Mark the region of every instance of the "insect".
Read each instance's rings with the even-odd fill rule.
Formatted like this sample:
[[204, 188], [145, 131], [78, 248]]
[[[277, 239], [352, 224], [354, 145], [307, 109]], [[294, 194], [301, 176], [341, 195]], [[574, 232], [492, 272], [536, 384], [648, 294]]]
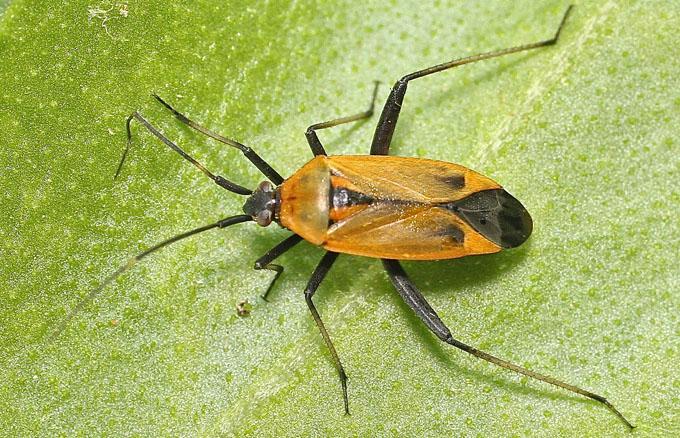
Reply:
[[214, 174], [168, 139], [136, 111], [127, 118], [127, 144], [116, 173], [120, 172], [131, 145], [130, 123], [135, 119], [172, 149], [194, 165], [220, 186], [234, 193], [248, 197], [243, 207], [244, 214], [229, 217], [170, 238], [142, 252], [112, 273], [80, 302], [65, 319], [57, 333], [108, 284], [143, 258], [172, 243], [207, 230], [253, 221], [263, 227], [275, 222], [294, 233], [257, 260], [253, 268], [271, 270], [275, 274], [264, 296], [265, 300], [284, 268], [272, 262], [301, 241], [306, 240], [326, 251], [304, 290], [305, 300], [332, 357], [340, 378], [345, 412], [349, 413], [346, 375], [342, 363], [313, 301], [317, 289], [340, 253], [381, 259], [384, 267], [397, 291], [420, 319], [442, 341], [488, 362], [601, 402], [629, 427], [634, 427], [613, 405], [602, 396], [503, 360], [456, 340], [401, 267], [399, 260], [422, 260], [445, 259], [492, 253], [521, 245], [532, 233], [532, 220], [523, 205], [494, 181], [463, 166], [429, 159], [388, 156], [391, 141], [410, 81], [465, 64], [556, 44], [570, 11], [570, 5], [552, 39], [477, 55], [440, 64], [405, 75], [395, 83], [383, 108], [373, 139], [369, 156], [328, 156], [315, 131], [371, 117], [379, 83], [374, 86], [370, 108], [366, 111], [310, 126], [304, 134], [315, 157], [286, 180], [249, 147], [204, 128], [186, 117], [156, 95], [153, 96], [181, 122], [216, 140], [240, 150], [268, 180], [251, 190]]

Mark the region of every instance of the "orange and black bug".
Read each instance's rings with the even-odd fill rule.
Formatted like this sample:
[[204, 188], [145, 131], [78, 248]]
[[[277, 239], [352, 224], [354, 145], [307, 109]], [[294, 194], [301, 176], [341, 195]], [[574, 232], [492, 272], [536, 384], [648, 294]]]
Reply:
[[224, 228], [241, 222], [254, 221], [262, 227], [275, 222], [294, 233], [255, 262], [254, 269], [269, 269], [276, 273], [265, 294], [265, 299], [284, 267], [271, 263], [303, 239], [323, 248], [326, 252], [310, 279], [304, 293], [307, 304], [330, 352], [341, 379], [345, 411], [349, 413], [345, 371], [312, 299], [318, 287], [340, 253], [379, 258], [400, 295], [431, 331], [443, 341], [475, 356], [502, 367], [591, 398], [607, 406], [628, 426], [633, 427], [604, 397], [502, 360], [456, 340], [401, 267], [399, 260], [427, 260], [456, 258], [472, 255], [493, 253], [521, 245], [532, 233], [532, 219], [522, 204], [491, 179], [462, 166], [428, 159], [387, 156], [408, 83], [413, 80], [468, 63], [555, 44], [571, 7], [566, 12], [553, 38], [543, 41], [455, 60], [408, 74], [395, 83], [385, 104], [373, 138], [369, 156], [328, 156], [315, 131], [372, 116], [378, 84], [374, 87], [370, 110], [361, 113], [309, 126], [305, 135], [315, 157], [286, 180], [250, 148], [198, 125], [154, 95], [180, 121], [218, 141], [239, 149], [269, 180], [259, 184], [256, 190], [251, 190], [212, 173], [159, 132], [136, 111], [127, 120], [128, 142], [116, 174], [120, 172], [131, 143], [130, 122], [135, 118], [168, 146], [193, 164], [222, 187], [237, 194], [248, 196], [243, 209], [244, 213], [184, 233], [162, 242], [139, 254], [110, 275], [69, 313], [57, 332], [102, 289], [138, 261], [161, 248], [186, 237], [214, 228]]

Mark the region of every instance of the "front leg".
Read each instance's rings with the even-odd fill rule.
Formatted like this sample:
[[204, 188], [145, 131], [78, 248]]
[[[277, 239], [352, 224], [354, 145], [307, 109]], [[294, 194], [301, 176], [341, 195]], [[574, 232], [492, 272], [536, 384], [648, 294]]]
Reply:
[[321, 282], [330, 269], [339, 254], [334, 252], [327, 251], [319, 264], [313, 273], [306, 288], [304, 293], [307, 304], [327, 346], [332, 356], [341, 381], [344, 399], [345, 413], [349, 415], [347, 388], [347, 377], [339, 357], [322, 320], [312, 300], [312, 298], [319, 286]]
[[267, 302], [267, 297], [274, 285], [274, 284], [283, 272], [283, 266], [270, 263], [301, 241], [303, 238], [296, 234], [293, 234], [268, 251], [268, 252], [257, 260], [254, 265], [254, 270], [260, 270], [265, 269], [275, 271], [276, 273], [262, 298]]
[[323, 129], [371, 117], [373, 113], [375, 100], [379, 84], [376, 80], [369, 109], [363, 112], [325, 122], [314, 124], [308, 127], [307, 131], [305, 133], [307, 140], [312, 151], [315, 156], [322, 155], [327, 155], [327, 154], [315, 131], [319, 129]]

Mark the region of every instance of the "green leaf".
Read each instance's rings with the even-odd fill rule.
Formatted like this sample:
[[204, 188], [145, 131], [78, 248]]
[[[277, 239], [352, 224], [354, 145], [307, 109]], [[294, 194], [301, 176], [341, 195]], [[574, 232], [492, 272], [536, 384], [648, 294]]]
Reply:
[[[366, 109], [375, 78], [383, 82], [378, 99], [387, 97], [388, 85], [405, 73], [458, 57], [550, 38], [568, 3], [551, 1], [477, 2], [263, 2], [51, 1], [0, 1], [0, 143], [1, 147], [0, 266], [0, 430], [8, 436], [628, 436], [626, 427], [601, 404], [496, 367], [440, 343], [398, 298], [377, 260], [341, 256], [314, 298], [349, 376], [350, 416], [344, 416], [338, 374], [301, 294], [323, 251], [303, 242], [280, 259], [286, 270], [266, 303], [260, 299], [273, 273], [251, 270], [252, 263], [289, 233], [245, 224], [205, 233], [159, 251], [109, 286], [67, 326], [52, 344], [46, 341], [65, 315], [103, 279], [133, 255], [170, 236], [239, 212], [244, 199], [221, 189], [134, 122], [133, 145], [119, 179], [112, 178], [125, 145], [125, 119], [134, 109], [212, 170], [250, 188], [263, 178], [239, 152], [182, 126], [149, 96], [155, 92], [202, 125], [254, 148], [283, 175], [291, 175], [312, 156], [302, 134], [307, 125]], [[392, 154], [440, 159], [466, 165], [500, 182], [530, 209], [536, 232], [523, 247], [484, 257], [403, 264], [457, 339], [510, 361], [604, 395], [636, 425], [636, 436], [680, 435], [678, 414], [680, 310], [678, 256], [680, 245], [680, 48], [680, 7], [677, 2], [641, 1], [584, 2], [576, 6], [556, 46], [469, 65], [412, 82], [392, 146]], [[366, 154], [377, 117], [319, 133], [326, 148], [332, 154]], [[238, 317], [235, 306], [242, 300], [253, 304], [250, 317]]]

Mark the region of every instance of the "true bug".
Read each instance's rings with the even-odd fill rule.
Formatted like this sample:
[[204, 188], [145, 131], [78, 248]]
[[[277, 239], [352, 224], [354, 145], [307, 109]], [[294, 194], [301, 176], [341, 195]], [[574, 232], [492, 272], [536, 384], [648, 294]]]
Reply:
[[456, 340], [401, 267], [399, 260], [425, 260], [455, 258], [471, 255], [492, 253], [521, 245], [532, 233], [532, 219], [522, 204], [491, 179], [462, 166], [428, 159], [387, 156], [408, 84], [412, 80], [468, 63], [555, 44], [571, 10], [570, 5], [552, 39], [454, 60], [408, 74], [395, 83], [384, 106], [367, 156], [328, 156], [316, 134], [317, 130], [371, 117], [378, 87], [376, 81], [369, 110], [360, 113], [309, 126], [305, 135], [315, 157], [289, 178], [285, 179], [256, 153], [242, 144], [217, 134], [193, 122], [156, 95], [153, 96], [182, 122], [210, 137], [240, 150], [268, 179], [252, 191], [211, 172], [159, 132], [136, 111], [127, 118], [127, 144], [115, 176], [119, 174], [131, 144], [130, 122], [135, 118], [164, 143], [198, 168], [220, 186], [234, 193], [248, 197], [243, 208], [244, 213], [181, 234], [159, 243], [134, 257], [110, 275], [71, 311], [54, 335], [58, 334], [71, 319], [108, 284], [140, 260], [159, 249], [184, 238], [215, 228], [224, 228], [241, 222], [254, 221], [262, 227], [275, 222], [294, 233], [255, 262], [254, 268], [272, 270], [275, 274], [263, 298], [268, 295], [284, 267], [271, 263], [303, 239], [324, 248], [326, 252], [304, 291], [306, 302], [332, 356], [341, 380], [345, 412], [349, 411], [345, 371], [312, 299], [318, 287], [340, 253], [379, 258], [398, 292], [419, 318], [443, 341], [477, 357], [502, 367], [574, 392], [604, 404], [632, 429], [631, 423], [604, 397], [505, 361]]

